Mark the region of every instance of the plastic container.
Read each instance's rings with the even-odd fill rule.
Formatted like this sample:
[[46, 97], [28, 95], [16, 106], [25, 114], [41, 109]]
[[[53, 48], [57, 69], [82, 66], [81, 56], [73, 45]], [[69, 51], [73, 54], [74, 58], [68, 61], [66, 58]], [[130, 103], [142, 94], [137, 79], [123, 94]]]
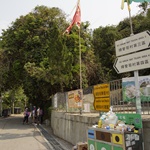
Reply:
[[118, 117], [115, 115], [110, 115], [109, 117], [105, 119], [105, 124], [109, 124], [107, 125], [112, 124], [116, 125], [118, 120]]
[[98, 128], [101, 128], [102, 126], [102, 121], [103, 120], [99, 119], [98, 124]]

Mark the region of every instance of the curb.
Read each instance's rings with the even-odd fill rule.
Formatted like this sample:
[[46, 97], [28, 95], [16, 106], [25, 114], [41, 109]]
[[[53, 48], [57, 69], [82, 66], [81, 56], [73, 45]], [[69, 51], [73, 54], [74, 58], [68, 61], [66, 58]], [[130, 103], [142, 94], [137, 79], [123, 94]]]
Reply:
[[[55, 150], [49, 142], [43, 135], [39, 129], [38, 129], [37, 125], [33, 124], [36, 129], [40, 134], [43, 138], [47, 144], [49, 146], [50, 150]], [[42, 127], [41, 128], [45, 130], [41, 125], [38, 125]]]

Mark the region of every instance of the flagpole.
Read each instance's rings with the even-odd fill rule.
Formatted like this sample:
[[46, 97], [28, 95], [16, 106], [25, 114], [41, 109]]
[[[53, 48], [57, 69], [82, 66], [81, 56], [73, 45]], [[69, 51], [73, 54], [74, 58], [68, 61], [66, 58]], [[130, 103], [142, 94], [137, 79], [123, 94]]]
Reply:
[[[81, 44], [80, 37], [81, 31], [79, 26], [79, 58], [80, 72], [80, 89], [82, 89], [82, 66], [81, 68], [82, 64], [81, 51]], [[78, 6], [80, 2], [80, 0], [78, 0], [77, 5]]]
[[[78, 26], [79, 32], [79, 66], [80, 70], [79, 73], [80, 71], [79, 75], [80, 85], [79, 83], [81, 91], [82, 89], [82, 69], [81, 64], [82, 66], [81, 57], [81, 46], [80, 35], [80, 31], [81, 17], [80, 2], [80, 0], [78, 0], [77, 3], [76, 10], [71, 23], [68, 28], [67, 28], [63, 34], [68, 33], [69, 33], [74, 24], [76, 24]], [[82, 114], [82, 106], [80, 109], [80, 114]]]
[[[82, 64], [81, 51], [81, 46], [80, 33], [80, 27], [79, 29], [79, 58], [80, 72], [80, 88], [82, 91]], [[82, 113], [82, 106], [80, 109], [80, 116]]]
[[[80, 37], [81, 31], [79, 26], [79, 60], [80, 72], [79, 70], [80, 74], [80, 88], [82, 91], [82, 63], [81, 50], [81, 42]], [[82, 113], [82, 106], [80, 109], [80, 116]], [[78, 6], [80, 2], [80, 0], [78, 0], [77, 5]]]
[[80, 28], [79, 30], [79, 57], [80, 71], [80, 89], [82, 89], [82, 71], [81, 67], [82, 63], [81, 56], [81, 47], [80, 34]]

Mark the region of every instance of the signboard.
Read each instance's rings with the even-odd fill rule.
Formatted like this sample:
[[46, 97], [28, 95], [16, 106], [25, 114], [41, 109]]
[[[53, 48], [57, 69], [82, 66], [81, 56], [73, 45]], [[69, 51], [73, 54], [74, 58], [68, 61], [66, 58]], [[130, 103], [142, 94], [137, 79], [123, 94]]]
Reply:
[[137, 52], [137, 51], [146, 49], [150, 47], [150, 33], [149, 31], [145, 31], [143, 32], [142, 32], [138, 34], [136, 34], [132, 36], [125, 38], [115, 42], [116, 54], [116, 56], [119, 56], [135, 52]]
[[[136, 91], [134, 77], [129, 77], [131, 78], [123, 78], [122, 81], [122, 85], [123, 97], [123, 101], [130, 102], [135, 102], [136, 100]], [[150, 102], [150, 76], [140, 76], [139, 79], [139, 86], [140, 98], [142, 102]]]
[[109, 97], [110, 93], [109, 84], [97, 84], [99, 85], [95, 85], [94, 88], [93, 93], [95, 98], [96, 97]]
[[117, 73], [120, 73], [132, 71], [143, 69], [149, 68], [150, 66], [150, 49], [146, 50], [139, 52], [123, 56], [117, 58], [114, 64], [114, 67]]
[[83, 97], [83, 90], [79, 89], [78, 90], [70, 91], [68, 93], [68, 107], [73, 108], [81, 108], [82, 107]]
[[142, 122], [141, 115], [139, 114], [123, 114], [119, 113], [115, 115], [119, 116], [118, 117], [118, 120], [120, 120], [127, 124], [133, 125], [137, 128], [140, 129], [138, 128], [142, 128]]
[[108, 112], [110, 109], [110, 98], [108, 97], [104, 98], [106, 97], [103, 98], [101, 97], [98, 97], [94, 98], [94, 106], [95, 110], [99, 110], [104, 112]]
[[95, 110], [103, 111], [104, 112], [108, 112], [110, 108], [110, 85], [108, 84], [101, 84], [94, 86], [93, 90], [94, 98], [94, 106]]

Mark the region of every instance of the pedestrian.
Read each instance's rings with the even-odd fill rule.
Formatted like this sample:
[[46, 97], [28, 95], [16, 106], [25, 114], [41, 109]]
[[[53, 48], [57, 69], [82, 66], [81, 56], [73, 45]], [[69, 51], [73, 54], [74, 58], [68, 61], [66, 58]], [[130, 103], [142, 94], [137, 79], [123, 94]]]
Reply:
[[43, 121], [42, 115], [43, 117], [43, 112], [41, 108], [39, 107], [38, 106], [37, 113], [37, 122], [38, 126], [40, 124], [42, 124], [42, 119]]
[[34, 106], [32, 112], [32, 123], [36, 123], [37, 117], [37, 113], [36, 106]]
[[37, 112], [37, 123], [39, 126], [40, 118], [40, 107], [38, 107]]
[[26, 121], [26, 124], [28, 124], [28, 120], [30, 113], [28, 109], [29, 108], [25, 108], [23, 121], [23, 125]]

